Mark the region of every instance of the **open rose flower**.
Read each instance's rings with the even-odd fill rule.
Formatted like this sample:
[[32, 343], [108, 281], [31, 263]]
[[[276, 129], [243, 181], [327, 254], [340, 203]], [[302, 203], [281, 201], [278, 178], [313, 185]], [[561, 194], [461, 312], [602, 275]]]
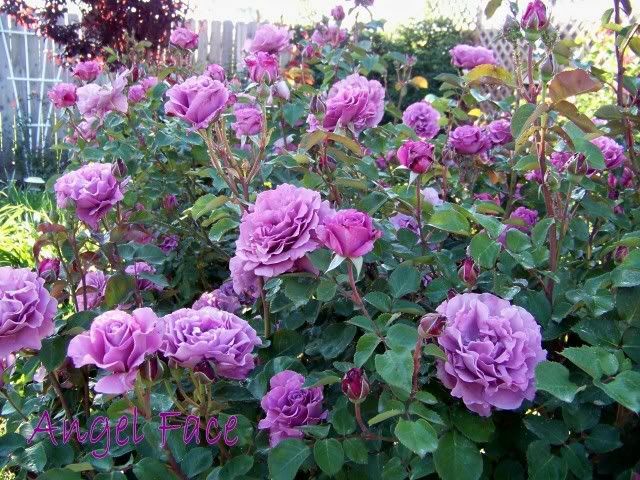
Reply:
[[624, 153], [624, 148], [611, 138], [604, 136], [602, 136], [592, 140], [592, 143], [598, 147], [604, 156], [605, 165], [607, 169], [614, 169], [622, 165], [626, 160]]
[[127, 113], [128, 109], [128, 101], [124, 91], [127, 84], [127, 77], [130, 73], [127, 69], [118, 74], [115, 78], [109, 85], [103, 86], [93, 83], [82, 86], [77, 89], [77, 107], [79, 111], [84, 118], [89, 121], [96, 118], [101, 119], [109, 112], [114, 112]]
[[513, 139], [511, 132], [511, 122], [506, 119], [501, 119], [491, 122], [487, 127], [487, 134], [489, 139], [494, 146], [499, 145], [503, 145], [512, 141]]
[[220, 376], [227, 378], [240, 380], [245, 379], [255, 366], [253, 351], [256, 346], [260, 345], [261, 341], [256, 332], [246, 321], [228, 312], [209, 307], [204, 307], [199, 310], [184, 308], [163, 317], [163, 338], [161, 350], [165, 356], [171, 358], [184, 367], [193, 368], [205, 361], [212, 362], [215, 373]]
[[54, 186], [58, 208], [64, 208], [74, 206], [78, 217], [93, 229], [97, 229], [99, 221], [120, 201], [124, 198], [123, 191], [123, 186], [112, 173], [112, 168], [111, 164], [89, 163], [64, 175], [57, 180]]
[[536, 365], [546, 359], [546, 351], [542, 349], [540, 327], [531, 314], [524, 309], [489, 293], [467, 293], [457, 295], [439, 305], [435, 311], [446, 318], [446, 327], [437, 340], [445, 353], [447, 360], [438, 362], [438, 376], [454, 397], [461, 398], [469, 409], [483, 416], [489, 416], [494, 408], [512, 410], [519, 408], [524, 400], [533, 400], [536, 391], [535, 378]]
[[206, 73], [214, 80], [219, 80], [217, 81], [223, 82], [226, 80], [226, 76], [225, 71], [223, 67], [217, 64], [209, 64], [206, 69]]
[[355, 132], [360, 132], [366, 128], [376, 127], [384, 115], [384, 106], [385, 90], [377, 80], [370, 80], [358, 74], [353, 74], [331, 86], [326, 102], [326, 112], [323, 124], [324, 128], [332, 130], [338, 127], [343, 128], [352, 127]]
[[158, 285], [151, 280], [144, 278], [144, 274], [152, 275], [156, 273], [156, 268], [144, 261], [139, 261], [126, 267], [124, 272], [129, 275], [134, 276], [136, 280], [137, 289], [141, 291], [150, 290], [162, 290], [162, 287]]
[[57, 310], [57, 302], [49, 293], [44, 285], [45, 281], [29, 269], [25, 268], [0, 267], [0, 358], [6, 357], [10, 354], [25, 348], [39, 350], [41, 346], [41, 340], [54, 333], [54, 326], [53, 319]]
[[88, 331], [74, 337], [69, 344], [68, 355], [72, 360], [76, 369], [85, 365], [95, 365], [99, 368], [109, 373], [99, 379], [95, 385], [95, 392], [118, 395], [132, 390], [138, 371], [146, 356], [154, 354], [160, 346], [161, 342], [160, 326], [156, 314], [149, 308], [140, 308], [135, 310], [131, 314], [118, 310], [108, 311], [94, 319]]
[[405, 141], [397, 151], [397, 157], [400, 164], [414, 173], [419, 174], [425, 173], [430, 168], [433, 163], [435, 146], [430, 143], [419, 141], [409, 140]]
[[490, 147], [491, 143], [486, 133], [478, 127], [473, 125], [464, 125], [458, 127], [451, 132], [449, 139], [451, 145], [457, 153], [470, 155], [482, 153], [486, 151]]
[[193, 304], [192, 309], [197, 310], [207, 307], [210, 307], [232, 313], [238, 312], [241, 308], [241, 304], [238, 297], [234, 292], [232, 282], [228, 282], [220, 288], [209, 292], [204, 292]]
[[245, 277], [250, 276], [273, 277], [292, 270], [308, 253], [317, 249], [320, 244], [317, 234], [318, 227], [331, 211], [328, 202], [322, 200], [318, 192], [283, 183], [275, 189], [259, 193], [255, 203], [243, 217], [239, 228], [240, 232], [236, 245], [235, 260], [232, 260], [230, 267], [236, 291], [243, 290], [239, 284], [245, 285]]
[[189, 28], [180, 27], [175, 29], [171, 32], [170, 39], [170, 43], [174, 45], [187, 50], [191, 50], [197, 48], [198, 44], [198, 34], [188, 29]]
[[322, 387], [308, 388], [302, 388], [305, 380], [303, 376], [293, 371], [285, 370], [273, 376], [270, 380], [270, 389], [261, 401], [261, 406], [267, 416], [259, 422], [258, 429], [268, 429], [270, 434], [270, 446], [274, 447], [281, 441], [288, 438], [303, 438], [304, 434], [300, 427], [308, 425], [316, 425], [327, 418], [328, 413], [322, 406], [323, 398]]
[[355, 258], [363, 256], [370, 252], [373, 248], [374, 242], [382, 236], [382, 232], [376, 229], [373, 225], [372, 219], [368, 214], [352, 209], [339, 210], [336, 214], [324, 220], [323, 224], [318, 227], [318, 237], [323, 244], [338, 255], [347, 258]]
[[102, 70], [101, 64], [94, 60], [90, 60], [88, 61], [80, 62], [72, 69], [73, 76], [77, 78], [86, 82], [91, 82], [95, 80], [100, 74]]
[[434, 138], [437, 134], [439, 130], [439, 125], [440, 113], [426, 101], [421, 101], [409, 105], [404, 112], [402, 118], [404, 124], [413, 129], [418, 136], [428, 140]]
[[248, 56], [244, 60], [251, 80], [257, 83], [263, 82], [270, 83], [276, 80], [279, 75], [279, 64], [278, 59], [275, 55], [264, 52], [259, 52]]
[[409, 230], [419, 236], [419, 227], [417, 221], [414, 217], [401, 213], [397, 213], [389, 218], [389, 220], [392, 225], [396, 230], [405, 229]]
[[179, 117], [191, 124], [193, 129], [204, 129], [217, 119], [227, 106], [231, 94], [222, 82], [213, 79], [208, 75], [192, 76], [183, 82], [171, 87], [166, 93], [169, 99], [165, 104], [165, 111], [167, 115]]
[[66, 108], [75, 105], [77, 100], [76, 87], [75, 85], [66, 83], [58, 83], [48, 91], [48, 97], [55, 107], [56, 108]]
[[473, 46], [462, 44], [457, 45], [449, 51], [452, 59], [452, 64], [456, 67], [464, 69], [472, 69], [480, 65], [487, 64], [496, 65], [497, 61], [492, 51], [486, 48], [479, 46]]
[[250, 53], [262, 52], [274, 54], [287, 50], [289, 47], [291, 37], [291, 33], [287, 27], [279, 27], [269, 24], [263, 24], [257, 29], [253, 39], [251, 41], [249, 48]]
[[262, 131], [263, 119], [262, 110], [258, 106], [250, 104], [236, 103], [234, 107], [235, 121], [232, 125], [233, 128], [237, 137], [256, 135]]

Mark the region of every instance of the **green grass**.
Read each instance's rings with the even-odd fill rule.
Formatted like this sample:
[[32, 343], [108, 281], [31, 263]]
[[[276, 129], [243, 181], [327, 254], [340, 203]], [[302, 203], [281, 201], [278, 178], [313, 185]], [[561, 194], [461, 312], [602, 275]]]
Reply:
[[40, 190], [28, 189], [19, 189], [13, 184], [7, 184], [0, 191], [0, 266], [27, 267], [34, 267], [34, 260], [32, 250], [34, 243], [39, 235], [37, 228], [38, 224], [50, 221], [48, 214], [54, 207], [52, 196]]

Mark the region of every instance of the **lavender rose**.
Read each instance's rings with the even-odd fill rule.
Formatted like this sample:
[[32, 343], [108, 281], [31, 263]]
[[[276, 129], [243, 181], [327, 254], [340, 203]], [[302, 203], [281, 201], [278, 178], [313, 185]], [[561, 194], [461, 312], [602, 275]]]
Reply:
[[99, 270], [93, 270], [85, 273], [85, 289], [83, 294], [82, 283], [80, 283], [79, 287], [75, 294], [78, 310], [81, 311], [85, 310], [84, 293], [86, 293], [86, 310], [90, 310], [99, 307], [103, 300], [106, 292], [106, 285], [109, 277]]
[[542, 349], [540, 327], [531, 314], [524, 309], [489, 293], [466, 293], [457, 295], [441, 304], [435, 311], [446, 318], [447, 323], [443, 333], [438, 338], [438, 342], [445, 352], [447, 359], [438, 363], [438, 376], [454, 397], [461, 398], [469, 409], [483, 416], [489, 416], [493, 408], [511, 410], [519, 408], [524, 400], [533, 400], [535, 393], [535, 367], [546, 358], [546, 351]]
[[323, 224], [318, 227], [318, 237], [323, 244], [338, 255], [347, 258], [355, 258], [363, 256], [370, 252], [373, 248], [374, 242], [382, 236], [382, 232], [376, 229], [373, 225], [371, 217], [367, 214], [354, 209], [339, 210], [336, 214], [324, 220]]
[[509, 120], [504, 119], [500, 119], [492, 122], [487, 126], [487, 134], [489, 139], [494, 146], [499, 145], [503, 145], [508, 143], [513, 140], [511, 132], [511, 124]]
[[276, 54], [288, 49], [291, 36], [291, 32], [285, 27], [279, 27], [269, 24], [264, 24], [258, 28], [250, 45], [249, 50], [252, 53], [263, 52], [271, 54]]
[[592, 143], [598, 147], [603, 154], [605, 163], [607, 169], [613, 169], [622, 165], [626, 160], [624, 153], [624, 148], [616, 142], [608, 137], [602, 136], [592, 140]]
[[325, 45], [330, 45], [335, 48], [342, 44], [348, 37], [348, 33], [346, 29], [341, 28], [336, 25], [331, 25], [327, 26], [323, 24], [319, 24], [312, 34], [311, 41], [321, 47]]
[[170, 43], [174, 45], [187, 50], [191, 50], [197, 48], [198, 44], [198, 34], [188, 29], [189, 28], [179, 27], [172, 31], [170, 37]]
[[25, 348], [40, 350], [41, 346], [41, 340], [54, 332], [54, 326], [53, 319], [57, 310], [57, 301], [52, 297], [44, 286], [45, 281], [36, 274], [27, 268], [17, 269], [9, 267], [0, 267], [0, 358]]
[[47, 96], [56, 108], [63, 108], [75, 105], [77, 100], [76, 87], [75, 85], [66, 83], [59, 83], [49, 90]]
[[301, 388], [305, 380], [303, 376], [298, 373], [289, 370], [285, 370], [273, 376], [270, 381], [270, 391], [261, 399], [261, 406], [267, 417], [259, 421], [258, 428], [263, 429], [268, 429], [270, 434], [270, 446], [273, 447], [286, 438], [303, 438], [304, 434], [298, 427], [309, 425], [315, 425], [326, 419], [328, 412], [323, 410], [322, 404], [323, 400], [322, 387], [308, 388]]
[[141, 274], [148, 274], [152, 275], [156, 273], [156, 268], [144, 261], [139, 261], [126, 267], [124, 272], [129, 275], [134, 276], [136, 280], [137, 289], [141, 291], [150, 290], [162, 290], [162, 287], [152, 281], [141, 276]]
[[172, 86], [166, 93], [169, 99], [165, 105], [165, 111], [167, 115], [179, 117], [191, 124], [193, 129], [206, 129], [211, 123], [217, 119], [226, 107], [230, 97], [229, 91], [220, 81], [211, 79], [208, 75], [192, 76], [183, 82]]
[[38, 275], [46, 281], [54, 281], [58, 278], [60, 273], [61, 263], [58, 258], [44, 258], [37, 263], [37, 268], [36, 268]]
[[127, 96], [123, 93], [127, 83], [128, 70], [124, 70], [118, 74], [114, 80], [108, 86], [102, 86], [92, 83], [82, 86], [77, 89], [77, 107], [80, 113], [89, 121], [96, 118], [101, 119], [107, 113], [113, 111], [127, 114], [128, 108]]
[[409, 230], [419, 236], [419, 227], [417, 222], [415, 218], [411, 216], [402, 213], [398, 213], [389, 218], [389, 220], [392, 225], [396, 230], [405, 229]]
[[123, 198], [123, 186], [112, 173], [112, 168], [110, 164], [88, 163], [77, 170], [69, 172], [58, 179], [54, 186], [58, 208], [63, 208], [75, 206], [77, 216], [93, 229], [97, 229], [99, 221]]
[[451, 132], [449, 139], [451, 146], [460, 154], [467, 154], [471, 155], [485, 152], [490, 146], [490, 141], [486, 133], [478, 127], [473, 125], [464, 125], [458, 127]]
[[537, 223], [538, 219], [538, 212], [534, 210], [529, 209], [525, 207], [518, 207], [510, 216], [509, 218], [516, 221], [515, 227], [526, 233], [530, 232], [533, 226]]
[[100, 74], [102, 70], [101, 64], [94, 60], [87, 61], [81, 62], [74, 67], [72, 71], [74, 77], [75, 77], [86, 82], [91, 82], [95, 80]]
[[206, 67], [206, 72], [213, 80], [217, 80], [223, 83], [226, 79], [226, 75], [223, 67], [217, 64], [211, 64]]
[[421, 192], [424, 200], [434, 206], [442, 205], [444, 202], [440, 197], [439, 192], [435, 188], [431, 187], [425, 187]]
[[521, 26], [526, 29], [533, 30], [542, 30], [547, 26], [548, 22], [546, 7], [544, 3], [540, 0], [532, 0], [527, 6], [523, 14], [521, 21]]
[[452, 48], [449, 52], [452, 58], [452, 64], [456, 67], [466, 69], [472, 69], [479, 65], [487, 64], [496, 65], [497, 61], [492, 51], [480, 46], [472, 46], [463, 44], [459, 44]]
[[137, 103], [141, 101], [145, 97], [146, 93], [145, 88], [141, 85], [135, 85], [129, 88], [128, 94], [128, 98], [129, 102], [133, 103]]
[[165, 356], [173, 359], [180, 364], [188, 368], [193, 368], [204, 361], [212, 361], [215, 374], [227, 378], [241, 380], [246, 378], [255, 366], [254, 357], [252, 353], [255, 346], [260, 345], [261, 341], [256, 332], [246, 321], [228, 312], [209, 307], [205, 307], [197, 310], [184, 308], [162, 318], [164, 331], [161, 350]]
[[156, 352], [160, 346], [161, 342], [160, 326], [156, 314], [149, 308], [141, 308], [134, 310], [131, 314], [118, 310], [108, 311], [94, 319], [88, 331], [74, 337], [69, 344], [68, 355], [72, 360], [76, 368], [86, 365], [95, 365], [101, 369], [106, 370], [109, 374], [101, 378], [94, 387], [96, 392], [108, 394], [122, 394], [132, 389], [139, 369], [147, 356]]
[[420, 101], [408, 106], [404, 112], [402, 118], [404, 124], [413, 129], [418, 136], [427, 140], [435, 137], [440, 129], [439, 125], [440, 113], [426, 101]]
[[179, 242], [179, 237], [176, 235], [166, 235], [162, 237], [162, 241], [160, 242], [159, 247], [164, 253], [169, 253], [177, 249]]
[[239, 138], [246, 136], [257, 135], [262, 131], [263, 119], [262, 110], [257, 105], [237, 103], [234, 107], [234, 112], [236, 120], [232, 125], [236, 135]]
[[281, 184], [275, 189], [259, 193], [254, 204], [242, 218], [239, 237], [236, 243], [236, 260], [231, 264], [234, 286], [238, 285], [236, 291], [243, 290], [240, 285], [246, 286], [242, 275], [272, 277], [289, 271], [308, 253], [318, 248], [317, 228], [331, 212], [328, 202], [322, 201], [319, 193], [303, 188], [299, 188], [289, 184]]
[[326, 103], [326, 112], [322, 127], [332, 130], [338, 127], [352, 126], [355, 132], [360, 132], [366, 128], [375, 127], [382, 119], [384, 112], [384, 104], [385, 90], [377, 80], [370, 80], [358, 74], [353, 74], [331, 86]]
[[192, 309], [199, 310], [206, 307], [210, 307], [231, 313], [237, 313], [241, 308], [241, 303], [233, 290], [232, 283], [230, 292], [228, 287], [224, 287], [208, 292], [204, 292], [193, 304]]
[[338, 5], [333, 8], [330, 10], [331, 15], [336, 22], [341, 22], [345, 17], [345, 12], [342, 6]]
[[419, 141], [409, 140], [405, 141], [401, 147], [397, 151], [397, 156], [399, 163], [410, 170], [414, 173], [419, 174], [425, 173], [430, 168], [433, 163], [435, 146], [430, 143]]
[[270, 83], [279, 77], [279, 65], [278, 58], [272, 54], [264, 52], [258, 52], [254, 54], [247, 56], [244, 60], [248, 70], [249, 76], [251, 80], [257, 83], [263, 82]]

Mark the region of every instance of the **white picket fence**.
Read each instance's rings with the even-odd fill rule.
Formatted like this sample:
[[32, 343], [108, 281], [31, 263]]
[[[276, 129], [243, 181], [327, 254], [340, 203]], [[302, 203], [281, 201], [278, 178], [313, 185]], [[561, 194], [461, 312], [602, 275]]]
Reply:
[[[58, 58], [59, 48], [54, 42], [18, 25], [13, 19], [5, 15], [0, 15], [0, 177], [28, 177], [45, 166], [36, 162], [45, 162], [43, 153], [60, 140], [53, 127], [56, 122], [56, 113], [47, 98], [47, 91], [57, 82], [70, 81], [70, 74], [61, 64]], [[225, 21], [188, 20], [185, 25], [199, 33], [199, 45], [195, 55], [198, 64], [218, 63], [231, 73], [242, 66], [243, 51], [246, 41], [254, 36], [257, 26], [255, 22], [250, 23]], [[71, 15], [64, 23], [77, 21]]]

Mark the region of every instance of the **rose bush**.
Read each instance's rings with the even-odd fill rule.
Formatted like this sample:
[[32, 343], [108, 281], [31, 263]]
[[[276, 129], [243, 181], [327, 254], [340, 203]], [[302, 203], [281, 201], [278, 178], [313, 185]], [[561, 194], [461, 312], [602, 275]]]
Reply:
[[[462, 44], [450, 52], [459, 75], [443, 74], [440, 92], [400, 110], [388, 101], [387, 71], [411, 72], [413, 59], [399, 55], [391, 63], [371, 50], [367, 39], [380, 25], [359, 22], [372, 1], [359, 1], [332, 10], [309, 38], [293, 46], [288, 27], [263, 24], [245, 48], [244, 70], [235, 72], [191, 62], [195, 38], [188, 30], [176, 30], [169, 53], [177, 62], [127, 64], [102, 86], [93, 82], [102, 65], [80, 65], [74, 70], [81, 85], [59, 85], [49, 93], [70, 131], [65, 146], [72, 160], [65, 174], [47, 183], [58, 202], [33, 247], [38, 269], [0, 268], [0, 390], [7, 433], [0, 437], [0, 461], [20, 479], [166, 479], [340, 478], [476, 480], [480, 478], [630, 478], [637, 473], [640, 400], [640, 250], [638, 180], [636, 80], [623, 74], [612, 83], [598, 68], [573, 62], [553, 29], [552, 8], [536, 0], [506, 24], [504, 36], [523, 52], [513, 73], [500, 67], [492, 51]], [[592, 120], [571, 102], [612, 85], [620, 90], [620, 104], [603, 106]], [[110, 441], [91, 425], [99, 417], [133, 419], [118, 431], [131, 441]], [[618, 27], [619, 47], [637, 53], [637, 27]], [[62, 444], [63, 431], [46, 429], [46, 419], [77, 425]], [[188, 425], [197, 421], [208, 430], [187, 436]], [[165, 413], [176, 413], [170, 432], [162, 429]], [[342, 28], [347, 15], [357, 23], [350, 32]], [[92, 454], [96, 448], [110, 452], [104, 459]], [[223, 431], [226, 441], [208, 442]], [[82, 433], [98, 440], [83, 444]]]

